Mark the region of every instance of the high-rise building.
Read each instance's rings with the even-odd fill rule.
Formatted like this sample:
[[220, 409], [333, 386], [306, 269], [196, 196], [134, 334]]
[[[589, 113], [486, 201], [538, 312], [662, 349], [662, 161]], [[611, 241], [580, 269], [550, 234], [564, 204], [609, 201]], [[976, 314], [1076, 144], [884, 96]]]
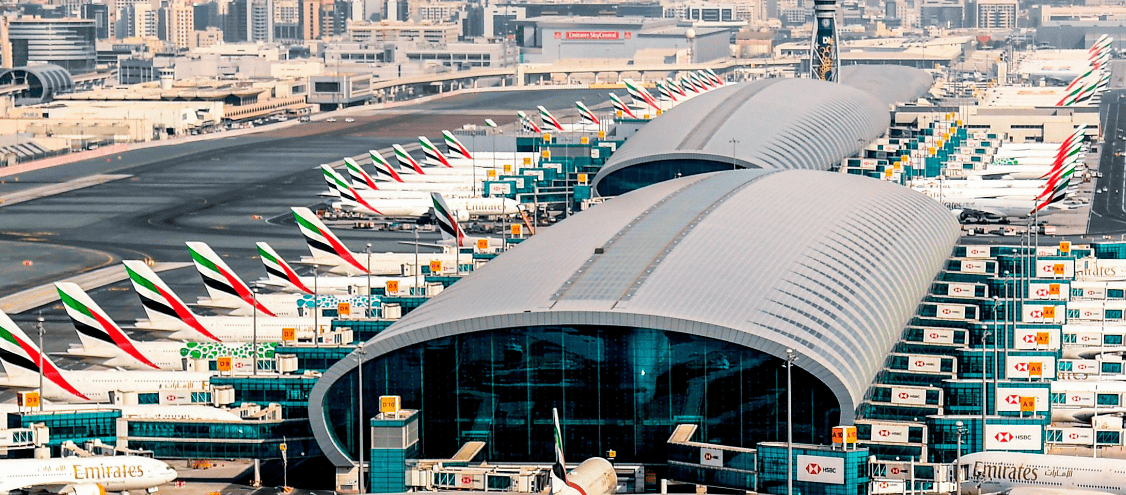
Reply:
[[299, 0], [273, 0], [274, 16], [273, 22], [274, 30], [274, 41], [284, 43], [299, 43], [301, 39], [300, 5]]
[[83, 19], [51, 19], [17, 18], [8, 20], [8, 40], [10, 44], [12, 57], [11, 65], [16, 67], [36, 63], [47, 63], [59, 65], [74, 75], [92, 72], [96, 67], [96, 21]]
[[1007, 30], [1017, 28], [1017, 17], [1019, 13], [1019, 6], [1017, 0], [978, 0], [974, 11], [976, 15], [976, 27], [979, 29], [992, 29]]
[[321, 28], [320, 24], [321, 16], [321, 0], [300, 0], [300, 13], [301, 35], [302, 39], [307, 40], [319, 39], [321, 35]]
[[250, 6], [250, 0], [232, 0], [227, 5], [226, 15], [224, 17], [223, 30], [225, 42], [239, 42], [249, 40]]
[[274, 38], [274, 9], [273, 0], [251, 0], [250, 25], [250, 41], [259, 42], [273, 42]]
[[217, 2], [212, 1], [208, 2], [193, 5], [194, 13], [194, 27], [196, 31], [204, 31], [210, 28], [222, 28], [222, 22], [219, 15]]
[[94, 21], [95, 25], [96, 39], [107, 39], [111, 37], [112, 31], [110, 23], [109, 6], [101, 3], [89, 3], [81, 5], [81, 18]]
[[164, 10], [165, 17], [166, 35], [165, 41], [172, 46], [181, 49], [187, 49], [195, 47], [194, 8], [185, 0], [173, 0]]
[[150, 3], [138, 3], [133, 5], [128, 6], [125, 11], [126, 27], [125, 33], [126, 37], [157, 37], [159, 20], [156, 11], [154, 11]]

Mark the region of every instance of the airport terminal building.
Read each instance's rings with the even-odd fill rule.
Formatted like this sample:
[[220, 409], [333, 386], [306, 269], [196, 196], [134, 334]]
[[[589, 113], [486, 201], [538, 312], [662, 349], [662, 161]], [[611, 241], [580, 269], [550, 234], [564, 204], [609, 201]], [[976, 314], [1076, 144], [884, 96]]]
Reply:
[[[850, 424], [877, 374], [958, 239], [958, 225], [941, 205], [906, 188], [860, 177], [805, 170], [746, 170], [684, 177], [628, 193], [541, 233], [448, 289], [367, 343], [362, 353], [365, 412], [374, 408], [381, 395], [401, 395], [403, 407], [420, 411], [420, 458], [446, 458], [467, 441], [486, 441], [485, 460], [546, 462], [551, 459], [551, 408], [559, 407], [569, 457], [580, 459], [616, 450], [619, 462], [665, 464], [665, 443], [676, 424], [698, 424], [700, 441], [743, 447], [785, 439], [786, 348], [796, 351], [794, 410], [795, 441], [822, 441], [836, 424]], [[348, 357], [327, 370], [310, 394], [310, 422], [323, 451], [337, 467], [352, 466], [356, 451], [357, 361]]]

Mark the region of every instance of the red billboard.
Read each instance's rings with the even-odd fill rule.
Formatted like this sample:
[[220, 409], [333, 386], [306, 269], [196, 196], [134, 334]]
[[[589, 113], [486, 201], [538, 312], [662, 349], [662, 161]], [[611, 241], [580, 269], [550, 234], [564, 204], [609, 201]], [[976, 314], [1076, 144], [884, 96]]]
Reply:
[[621, 34], [617, 31], [566, 31], [566, 40], [618, 40]]

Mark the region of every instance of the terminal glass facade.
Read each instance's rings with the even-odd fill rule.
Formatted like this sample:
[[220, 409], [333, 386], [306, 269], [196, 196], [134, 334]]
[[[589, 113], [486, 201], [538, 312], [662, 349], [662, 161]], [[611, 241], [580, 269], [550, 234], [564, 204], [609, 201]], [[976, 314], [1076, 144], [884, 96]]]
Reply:
[[[734, 169], [733, 160], [722, 162], [718, 160], [678, 159], [655, 161], [622, 168], [607, 175], [600, 180], [597, 187], [600, 196], [617, 196], [647, 186], [679, 177]], [[742, 165], [738, 168], [747, 168]]]
[[[465, 441], [486, 440], [485, 459], [496, 462], [552, 459], [551, 409], [559, 408], [568, 456], [580, 459], [616, 450], [618, 461], [663, 464], [667, 461], [666, 441], [677, 423], [698, 424], [701, 442], [750, 447], [762, 441], [782, 441], [786, 434], [786, 373], [783, 360], [749, 348], [717, 340], [661, 330], [593, 326], [535, 327], [486, 331], [431, 340], [370, 360], [364, 367], [365, 416], [378, 412], [379, 395], [401, 395], [403, 408], [420, 410], [420, 458], [444, 458], [454, 454]], [[795, 440], [805, 442], [827, 439], [840, 416], [839, 405], [826, 385], [797, 367], [793, 376]], [[356, 371], [338, 381], [323, 403], [330, 430], [343, 451], [355, 459]]]

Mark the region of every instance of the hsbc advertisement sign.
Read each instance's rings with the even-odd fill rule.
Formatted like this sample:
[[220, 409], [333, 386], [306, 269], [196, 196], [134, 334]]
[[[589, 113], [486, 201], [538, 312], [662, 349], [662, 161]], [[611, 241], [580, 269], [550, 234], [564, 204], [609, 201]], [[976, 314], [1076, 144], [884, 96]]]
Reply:
[[966, 258], [990, 258], [990, 246], [966, 246]]
[[925, 343], [944, 344], [953, 344], [954, 342], [955, 331], [951, 329], [931, 328], [922, 328], [923, 337], [922, 341]]
[[1064, 393], [1064, 405], [1075, 406], [1094, 406], [1094, 392], [1088, 391], [1068, 391]]
[[1041, 451], [1043, 438], [1042, 427], [1038, 425], [1004, 425], [986, 424], [985, 429], [985, 450], [1035, 451]]
[[1070, 286], [1065, 283], [1056, 283], [1034, 282], [1029, 284], [1029, 299], [1036, 300], [1067, 300], [1070, 293]]
[[815, 482], [829, 484], [844, 484], [844, 459], [839, 457], [810, 456], [806, 455], [797, 455], [797, 481]]
[[1061, 324], [1065, 322], [1066, 316], [1066, 306], [1063, 305], [1033, 304], [1022, 304], [1022, 322], [1029, 323], [1048, 323]]
[[909, 371], [929, 372], [942, 372], [942, 357], [922, 355], [908, 355], [907, 358]]
[[189, 390], [165, 389], [160, 392], [159, 397], [159, 404], [164, 405], [173, 405], [192, 404], [192, 392]]
[[1055, 358], [1051, 356], [1009, 356], [1006, 368], [1006, 378], [1041, 378], [1054, 379], [1056, 374], [1056, 365]]
[[1061, 331], [1056, 329], [1038, 329], [1016, 328], [1014, 335], [1014, 339], [1013, 348], [1020, 350], [1056, 350], [1060, 348], [1060, 337]]
[[1061, 428], [1061, 437], [1059, 443], [1071, 445], [1094, 445], [1094, 430], [1090, 428]]
[[1099, 361], [1095, 360], [1068, 360], [1071, 365], [1071, 371], [1075, 373], [1094, 374], [1101, 374], [1101, 365]]
[[936, 304], [936, 317], [940, 319], [945, 319], [962, 320], [966, 319], [965, 310], [965, 306], [942, 304]]
[[986, 261], [980, 260], [961, 260], [961, 272], [972, 273], [988, 273]]
[[976, 284], [956, 283], [947, 283], [947, 295], [951, 297], [962, 298], [974, 298], [976, 291]]
[[897, 404], [918, 405], [926, 405], [926, 390], [913, 388], [899, 387], [891, 387], [891, 403]]
[[1021, 412], [1021, 397], [1032, 397], [1035, 401], [1035, 411], [1040, 412], [1048, 411], [1049, 405], [1049, 397], [1050, 391], [1047, 387], [1037, 388], [998, 387], [996, 397], [996, 412]]
[[1039, 259], [1036, 264], [1037, 271], [1036, 274], [1037, 278], [1073, 278], [1075, 275], [1075, 261], [1071, 259], [1059, 260], [1047, 260]]
[[883, 423], [871, 423], [871, 431], [870, 440], [874, 442], [895, 443], [905, 444], [909, 442], [909, 427], [906, 425]]

